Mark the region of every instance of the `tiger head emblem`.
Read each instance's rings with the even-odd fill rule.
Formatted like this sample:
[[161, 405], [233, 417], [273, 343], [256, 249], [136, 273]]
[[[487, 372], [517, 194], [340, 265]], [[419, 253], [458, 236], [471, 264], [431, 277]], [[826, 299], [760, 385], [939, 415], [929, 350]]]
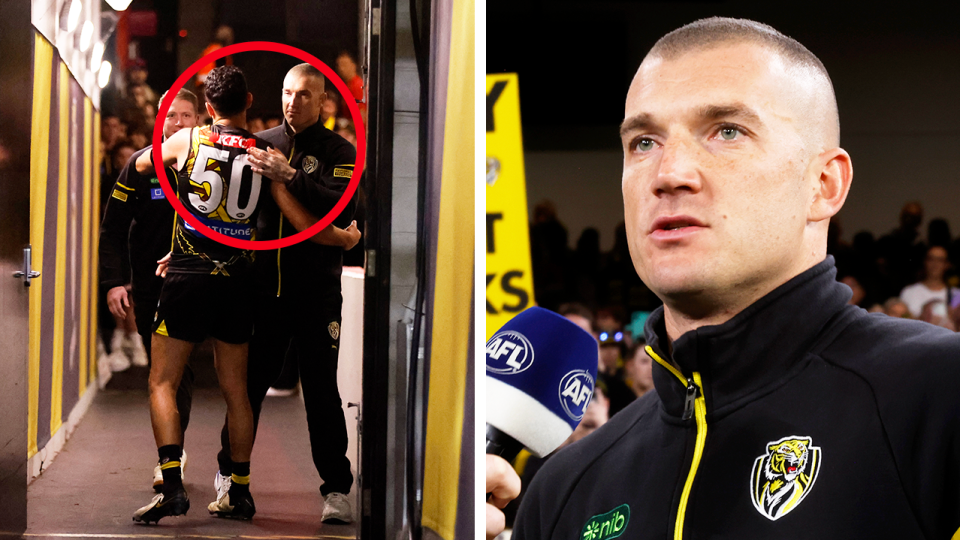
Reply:
[[755, 460], [751, 481], [751, 498], [757, 510], [771, 520], [776, 520], [796, 508], [809, 493], [819, 472], [821, 451], [819, 447], [812, 446], [812, 439], [808, 437], [791, 436], [766, 444], [766, 453]]

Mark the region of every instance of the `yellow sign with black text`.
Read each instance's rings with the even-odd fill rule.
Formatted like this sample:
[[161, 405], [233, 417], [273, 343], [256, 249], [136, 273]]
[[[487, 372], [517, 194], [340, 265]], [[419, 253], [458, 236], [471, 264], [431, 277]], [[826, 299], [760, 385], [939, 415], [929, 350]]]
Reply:
[[518, 313], [534, 304], [533, 284], [530, 255], [529, 230], [519, 104], [518, 78], [516, 74], [494, 74], [486, 77], [486, 339], [490, 338], [499, 328]]

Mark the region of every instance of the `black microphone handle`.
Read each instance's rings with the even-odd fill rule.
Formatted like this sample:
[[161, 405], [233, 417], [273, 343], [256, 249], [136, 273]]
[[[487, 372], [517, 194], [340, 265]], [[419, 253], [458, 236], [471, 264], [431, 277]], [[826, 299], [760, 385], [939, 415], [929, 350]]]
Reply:
[[512, 462], [517, 455], [524, 447], [524, 445], [509, 435], [501, 431], [488, 423], [486, 425], [486, 453], [500, 456], [508, 462]]

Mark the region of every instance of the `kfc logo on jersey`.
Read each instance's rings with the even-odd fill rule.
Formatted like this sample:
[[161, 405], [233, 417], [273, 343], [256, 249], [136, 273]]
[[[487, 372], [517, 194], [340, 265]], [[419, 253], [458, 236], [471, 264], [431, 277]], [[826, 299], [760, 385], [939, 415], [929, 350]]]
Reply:
[[582, 418], [592, 396], [594, 387], [594, 380], [587, 370], [575, 370], [566, 374], [561, 380], [559, 387], [559, 396], [561, 404], [568, 415], [572, 420], [578, 421]]
[[218, 143], [223, 146], [227, 146], [235, 148], [247, 149], [255, 146], [255, 140], [250, 138], [246, 138], [237, 135], [219, 134], [215, 132], [211, 132], [208, 139], [213, 143]]
[[505, 331], [494, 335], [487, 344], [486, 349], [487, 362], [486, 366], [487, 371], [494, 373], [506, 375], [516, 374], [526, 370], [531, 366], [534, 360], [534, 350], [528, 339], [521, 333], [514, 331]]

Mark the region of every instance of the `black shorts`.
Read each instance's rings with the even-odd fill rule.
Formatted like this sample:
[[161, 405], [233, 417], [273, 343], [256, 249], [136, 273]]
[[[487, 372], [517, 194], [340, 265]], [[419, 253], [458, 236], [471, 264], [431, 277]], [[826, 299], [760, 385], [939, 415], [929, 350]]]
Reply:
[[232, 276], [197, 274], [168, 273], [164, 281], [153, 324], [153, 332], [173, 338], [198, 344], [208, 336], [229, 344], [241, 344], [249, 342], [253, 328], [253, 316], [252, 281], [246, 276]]

